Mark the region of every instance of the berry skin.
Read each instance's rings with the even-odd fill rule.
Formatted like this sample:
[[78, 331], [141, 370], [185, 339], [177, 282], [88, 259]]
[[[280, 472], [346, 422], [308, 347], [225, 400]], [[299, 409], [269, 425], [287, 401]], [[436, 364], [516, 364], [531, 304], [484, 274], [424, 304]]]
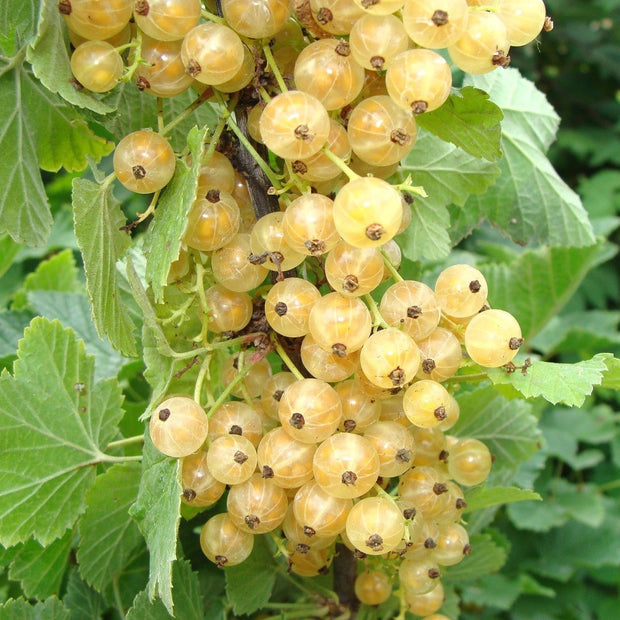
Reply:
[[176, 161], [173, 150], [166, 138], [150, 130], [138, 130], [128, 135], [119, 142], [114, 152], [113, 161], [113, 168], [118, 180], [129, 190], [138, 193], [148, 194], [162, 189], [171, 179], [175, 171]]
[[471, 319], [465, 331], [465, 345], [467, 352], [473, 361], [485, 367], [500, 367], [511, 361], [516, 355], [523, 342], [520, 326], [514, 317], [506, 311], [494, 309], [490, 309], [478, 314]]
[[203, 526], [200, 536], [200, 543], [203, 553], [220, 568], [237, 565], [244, 561], [250, 554], [253, 548], [254, 536], [239, 529], [233, 522], [228, 513], [222, 513], [210, 518]]
[[387, 574], [382, 571], [365, 571], [357, 576], [354, 586], [356, 597], [363, 603], [367, 605], [379, 605], [387, 600], [390, 596], [392, 592], [392, 585], [390, 579]]
[[314, 456], [313, 469], [316, 482], [329, 494], [339, 498], [354, 498], [362, 496], [370, 490], [375, 483], [379, 474], [380, 465], [379, 456], [370, 441], [361, 436], [350, 433], [339, 433], [332, 436], [319, 445]]
[[339, 234], [350, 245], [361, 248], [376, 247], [384, 244], [394, 237], [400, 226], [403, 211], [400, 193], [389, 184], [381, 179], [373, 177], [362, 177], [351, 181], [341, 188], [334, 201], [334, 222]]
[[183, 396], [175, 396], [163, 401], [152, 414], [149, 425], [150, 436], [156, 448], [165, 455], [176, 458], [186, 457], [198, 450], [207, 438], [208, 430], [208, 419], [203, 409], [193, 399]]
[[134, 4], [134, 18], [141, 31], [154, 39], [161, 41], [180, 41], [193, 28], [198, 24], [201, 12], [201, 5], [200, 0], [136, 0]]
[[106, 92], [114, 88], [122, 77], [123, 69], [123, 62], [121, 57], [111, 44], [104, 41], [86, 41], [77, 47], [71, 57], [71, 69], [74, 76], [83, 87], [93, 92], [101, 93]]
[[349, 513], [346, 524], [346, 531], [349, 541], [359, 550], [368, 555], [381, 555], [393, 551], [403, 538], [405, 528], [403, 515], [394, 502], [384, 497], [370, 497], [358, 501], [353, 507]]

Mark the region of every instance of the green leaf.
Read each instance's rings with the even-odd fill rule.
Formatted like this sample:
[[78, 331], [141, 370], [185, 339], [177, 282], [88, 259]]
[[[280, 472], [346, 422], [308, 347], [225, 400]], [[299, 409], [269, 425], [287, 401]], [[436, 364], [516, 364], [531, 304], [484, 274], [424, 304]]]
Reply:
[[36, 604], [32, 606], [22, 599], [10, 599], [0, 607], [0, 620], [70, 620], [69, 612], [57, 598], [49, 598], [44, 602]]
[[[104, 98], [105, 102], [115, 109], [122, 110], [122, 114], [109, 115], [97, 120], [113, 135], [119, 139], [134, 131], [148, 127], [157, 128], [157, 99], [147, 93], [139, 91], [132, 82], [120, 85]], [[187, 143], [187, 136], [194, 126], [201, 128], [205, 126], [215, 128], [220, 114], [207, 102], [198, 108], [180, 123], [173, 128], [169, 135], [173, 148], [177, 151], [182, 151]], [[189, 106], [197, 100], [198, 96], [193, 89], [189, 89], [180, 95], [163, 100], [162, 104], [165, 122], [169, 122], [178, 117]]]
[[11, 239], [9, 235], [3, 234], [5, 235], [0, 235], [0, 278], [11, 266], [21, 247], [20, 245]]
[[40, 290], [67, 292], [71, 293], [83, 291], [78, 279], [78, 270], [71, 250], [67, 249], [40, 263], [35, 271], [28, 274], [21, 289], [15, 295], [13, 299], [13, 307], [18, 309], [27, 306], [27, 292]]
[[30, 598], [45, 599], [59, 592], [64, 577], [73, 538], [73, 531], [69, 529], [62, 537], [56, 540], [46, 547], [42, 547], [37, 541], [30, 540], [23, 545], [12, 561], [9, 573], [9, 579], [20, 582], [23, 593]]
[[491, 385], [459, 396], [460, 416], [456, 425], [452, 428], [451, 433], [459, 437], [473, 437], [484, 442], [496, 459], [493, 464], [492, 473], [505, 469], [514, 470], [534, 453], [542, 435], [537, 427], [537, 419], [531, 414], [532, 406], [524, 401], [504, 399]]
[[527, 500], [541, 500], [540, 495], [534, 491], [515, 487], [493, 487], [489, 488], [483, 487], [476, 487], [466, 492], [467, 507], [465, 512], [470, 512], [496, 505], [505, 504]]
[[592, 394], [593, 386], [601, 384], [604, 372], [607, 370], [606, 361], [611, 358], [611, 354], [603, 353], [595, 355], [592, 359], [572, 364], [555, 363], [535, 360], [525, 373], [517, 371], [509, 374], [502, 368], [488, 369], [487, 374], [493, 383], [498, 385], [509, 384], [526, 398], [542, 397], [553, 404], [563, 403], [569, 406], [580, 406], [584, 403], [586, 396]]
[[547, 356], [551, 353], [572, 352], [585, 352], [587, 357], [599, 351], [616, 348], [620, 349], [620, 334], [617, 327], [620, 322], [620, 312], [603, 310], [588, 310], [569, 313], [553, 317], [541, 331], [534, 338], [529, 341], [529, 345]]
[[94, 323], [100, 336], [107, 335], [113, 346], [125, 355], [135, 356], [137, 351], [133, 335], [134, 326], [120, 302], [120, 295], [116, 262], [131, 243], [129, 235], [120, 229], [125, 223], [125, 218], [112, 192], [109, 181], [100, 185], [89, 180], [76, 178], [73, 182], [73, 201], [76, 236], [82, 253], [86, 275], [88, 292], [93, 310]]
[[[178, 561], [173, 564], [172, 578], [174, 597], [174, 617], [184, 620], [205, 620], [202, 603], [202, 593], [197, 573], [193, 572], [189, 561]], [[136, 598], [132, 607], [127, 614], [127, 620], [168, 620], [172, 617], [168, 612], [160, 600], [150, 601], [147, 591], [142, 591]]]
[[507, 557], [507, 551], [506, 547], [499, 544], [493, 537], [488, 534], [479, 534], [471, 537], [470, 542], [472, 549], [471, 554], [465, 557], [459, 564], [443, 569], [441, 574], [445, 573], [448, 581], [452, 583], [458, 583], [473, 580], [486, 575], [497, 571], [505, 564]]
[[35, 34], [39, 4], [38, 0], [28, 2], [24, 2], [20, 0], [6, 0], [0, 4], [0, 49], [6, 57], [11, 58], [22, 45]]
[[545, 324], [558, 314], [574, 293], [590, 269], [596, 264], [605, 244], [601, 244], [582, 248], [545, 248], [525, 251], [508, 264], [487, 264], [478, 266], [487, 281], [490, 293], [489, 298], [490, 304], [496, 308], [502, 308], [515, 316], [519, 322], [526, 342], [542, 329]]
[[[599, 568], [605, 566], [618, 566], [618, 550], [620, 546], [620, 507], [617, 502], [609, 499], [602, 499], [606, 514], [604, 521], [599, 527], [589, 527], [572, 519], [563, 526], [556, 529], [545, 536], [545, 544], [540, 546], [537, 560], [531, 563], [531, 569], [540, 574], [553, 577], [560, 575], [567, 579], [579, 568]], [[510, 508], [520, 506], [516, 504]]]
[[52, 220], [47, 198], [39, 170], [37, 151], [38, 145], [33, 122], [27, 111], [29, 106], [24, 99], [24, 91], [28, 91], [30, 80], [22, 66], [0, 74], [0, 110], [6, 111], [0, 121], [0, 140], [3, 146], [0, 150], [0, 176], [3, 188], [0, 198], [0, 233], [7, 232], [16, 242], [39, 246], [43, 245], [50, 232]]
[[172, 570], [176, 558], [177, 532], [180, 519], [180, 511], [182, 487], [180, 483], [180, 460], [167, 457], [158, 451], [153, 445], [148, 432], [146, 432], [142, 468], [142, 475], [137, 499], [130, 509], [130, 513], [136, 522], [146, 540], [150, 555], [150, 574], [148, 588], [149, 600], [153, 600], [157, 593], [168, 612], [172, 614], [173, 607], [172, 586]]
[[4, 357], [10, 355], [14, 355], [17, 349], [18, 341], [23, 335], [24, 330], [30, 322], [33, 317], [31, 312], [22, 310], [18, 311], [12, 311], [0, 312], [0, 357]]
[[114, 145], [93, 132], [77, 111], [52, 94], [28, 73], [24, 73], [22, 79], [22, 96], [26, 104], [29, 128], [36, 134], [36, 144], [39, 167], [47, 171], [56, 172], [62, 167], [69, 172], [86, 169], [89, 158], [97, 162], [104, 156], [110, 153]]
[[521, 593], [521, 585], [519, 580], [507, 577], [501, 574], [482, 575], [474, 584], [468, 584], [463, 588], [462, 597], [463, 601], [470, 604], [474, 604], [478, 608], [490, 606], [502, 610], [509, 610]]
[[94, 485], [85, 496], [86, 509], [79, 523], [80, 540], [77, 555], [81, 576], [92, 586], [101, 591], [107, 586], [126, 564], [128, 559], [142, 539], [140, 532], [128, 513], [129, 508], [136, 498], [140, 480], [140, 465], [136, 463], [116, 464], [105, 473], [97, 477]]
[[39, 17], [37, 35], [30, 45], [27, 52], [27, 59], [31, 63], [34, 74], [38, 78], [48, 91], [59, 94], [62, 98], [74, 105], [92, 110], [101, 114], [108, 114], [115, 109], [100, 100], [91, 93], [85, 90], [76, 90], [72, 83], [73, 75], [71, 71], [68, 42], [66, 38], [66, 26], [58, 10], [56, 0], [41, 0], [42, 5]]
[[256, 536], [253, 551], [245, 562], [225, 569], [226, 577], [226, 592], [235, 614], [250, 614], [260, 609], [269, 601], [275, 583], [277, 566], [274, 561], [272, 551], [267, 547], [264, 536]]
[[103, 340], [99, 338], [92, 320], [92, 314], [90, 305], [85, 295], [77, 293], [61, 293], [54, 291], [35, 291], [28, 294], [28, 302], [38, 314], [52, 320], [57, 319], [66, 327], [73, 329], [77, 336], [84, 341], [87, 353], [95, 356], [95, 380], [102, 378], [115, 377], [123, 365], [127, 360], [114, 350], [107, 339]]
[[[604, 374], [603, 380], [600, 386], [616, 390], [620, 390], [620, 360], [614, 357], [604, 360], [608, 370]], [[2, 316], [0, 313], [0, 319]]]
[[106, 607], [103, 597], [94, 589], [82, 580], [76, 567], [71, 572], [69, 576], [66, 593], [63, 599], [63, 603], [70, 610], [70, 620], [100, 620]]
[[397, 239], [405, 257], [411, 260], [417, 260], [424, 258], [432, 260], [443, 258], [449, 253], [451, 245], [447, 230], [449, 226], [449, 214], [446, 207], [452, 203], [463, 205], [469, 194], [484, 192], [494, 181], [499, 171], [496, 165], [479, 159], [427, 132], [420, 131], [415, 146], [407, 157], [401, 163], [401, 178], [411, 175], [413, 185], [422, 185], [428, 194], [427, 198], [415, 197], [412, 224]]
[[457, 91], [452, 93], [441, 107], [435, 110], [416, 117], [417, 124], [446, 141], [454, 144], [475, 157], [484, 158], [490, 161], [495, 161], [502, 156], [500, 147], [502, 111], [498, 106], [489, 100], [489, 95], [482, 90], [471, 86], [467, 86]]
[[123, 415], [121, 390], [115, 380], [100, 381], [93, 385], [93, 358], [86, 356], [83, 342], [77, 340], [73, 332], [43, 318], [35, 318], [27, 329], [19, 347], [13, 377], [5, 371], [0, 377], [0, 470], [4, 479], [0, 495], [0, 543], [9, 546], [33, 537], [43, 545], [48, 545], [70, 528], [83, 510], [84, 495], [95, 480], [95, 465], [106, 458], [102, 451], [117, 432], [117, 425]]
[[153, 220], [146, 234], [145, 245], [148, 249], [146, 277], [152, 288], [155, 302], [163, 302], [163, 288], [166, 284], [171, 263], [178, 258], [181, 241], [186, 225], [188, 211], [196, 199], [197, 181], [204, 151], [207, 128], [200, 130], [193, 128], [188, 137], [188, 141], [193, 163], [190, 170], [182, 161], [177, 162], [174, 176], [159, 200]]
[[536, 89], [533, 83], [522, 77], [517, 70], [509, 68], [505, 71], [466, 77], [463, 84], [475, 86], [489, 93], [491, 100], [499, 106], [505, 115], [502, 124], [502, 147], [503, 157], [499, 162], [501, 177], [484, 195], [472, 197], [464, 207], [497, 225], [517, 243], [580, 246], [592, 245], [595, 240], [591, 224], [578, 196], [560, 177], [544, 154], [556, 135], [559, 118], [542, 93]]

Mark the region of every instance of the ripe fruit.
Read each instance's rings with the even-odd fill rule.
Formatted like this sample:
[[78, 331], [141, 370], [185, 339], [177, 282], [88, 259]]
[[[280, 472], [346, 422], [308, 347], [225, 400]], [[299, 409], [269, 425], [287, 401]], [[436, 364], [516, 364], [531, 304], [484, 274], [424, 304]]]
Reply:
[[343, 239], [352, 246], [363, 248], [380, 246], [392, 238], [396, 234], [402, 219], [402, 205], [400, 193], [388, 183], [376, 177], [362, 177], [351, 181], [341, 188], [335, 198], [333, 212], [336, 229]]
[[503, 310], [491, 309], [480, 313], [471, 319], [465, 331], [465, 347], [472, 360], [484, 367], [498, 367], [508, 363], [515, 357], [523, 342], [520, 326], [514, 317], [509, 313]]
[[123, 62], [119, 53], [108, 43], [104, 41], [93, 40], [84, 42], [76, 48], [71, 57], [71, 70], [74, 76], [83, 87], [93, 92], [100, 93], [107, 92], [117, 85], [123, 74]]
[[277, 155], [286, 159], [300, 159], [307, 158], [317, 153], [327, 140], [330, 130], [330, 122], [325, 107], [317, 98], [305, 92], [298, 90], [292, 90], [280, 94], [271, 99], [262, 112], [259, 122], [259, 128], [262, 139], [266, 146]]
[[203, 553], [220, 568], [236, 565], [244, 561], [250, 554], [253, 548], [254, 536], [239, 529], [233, 522], [228, 513], [223, 513], [213, 516], [204, 524], [200, 534], [200, 542]]
[[191, 398], [183, 396], [174, 396], [163, 401], [155, 410], [150, 419], [149, 428], [150, 437], [157, 449], [164, 454], [171, 457], [179, 458], [188, 456], [198, 450], [207, 438], [208, 430], [208, 419], [202, 407]]
[[147, 194], [160, 190], [170, 181], [175, 171], [176, 161], [173, 150], [166, 138], [150, 130], [138, 130], [126, 136], [117, 144], [113, 158], [113, 167], [117, 178], [126, 188], [133, 192]]
[[349, 512], [346, 523], [346, 532], [350, 542], [359, 550], [369, 555], [379, 555], [387, 553], [396, 548], [402, 539], [405, 530], [403, 515], [394, 502], [384, 497], [370, 497], [358, 501]]
[[329, 494], [339, 498], [355, 498], [363, 495], [370, 490], [375, 483], [379, 474], [380, 462], [376, 451], [370, 442], [362, 436], [350, 433], [339, 433], [332, 436], [319, 445], [314, 455], [313, 468], [316, 482]]

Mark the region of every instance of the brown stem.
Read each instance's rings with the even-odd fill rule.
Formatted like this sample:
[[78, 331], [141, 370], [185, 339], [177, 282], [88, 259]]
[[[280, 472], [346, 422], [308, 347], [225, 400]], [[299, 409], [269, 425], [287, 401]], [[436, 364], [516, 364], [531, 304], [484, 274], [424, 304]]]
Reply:
[[336, 543], [336, 555], [334, 559], [334, 572], [333, 584], [334, 592], [338, 595], [341, 605], [350, 610], [352, 619], [356, 617], [356, 613], [360, 603], [355, 594], [354, 589], [354, 585], [357, 574], [357, 561], [352, 551], [348, 549], [343, 543]]

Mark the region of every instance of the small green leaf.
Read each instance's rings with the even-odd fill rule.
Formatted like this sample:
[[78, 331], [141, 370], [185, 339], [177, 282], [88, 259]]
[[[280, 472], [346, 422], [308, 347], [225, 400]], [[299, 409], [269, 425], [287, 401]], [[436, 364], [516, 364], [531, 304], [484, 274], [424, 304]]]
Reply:
[[0, 110], [7, 111], [0, 120], [0, 139], [3, 146], [0, 150], [0, 178], [2, 182], [2, 192], [0, 196], [0, 233], [7, 232], [17, 242], [37, 246], [43, 246], [51, 230], [52, 219], [47, 198], [39, 170], [37, 151], [38, 146], [35, 128], [29, 115], [22, 87], [24, 83], [27, 91], [29, 78], [22, 66], [0, 74]]
[[107, 335], [113, 346], [125, 355], [134, 356], [138, 353], [132, 333], [134, 326], [120, 302], [120, 295], [116, 262], [130, 245], [131, 239], [129, 235], [120, 229], [125, 225], [125, 218], [120, 209], [119, 203], [115, 200], [109, 182], [98, 184], [88, 180], [76, 178], [73, 182], [73, 199], [75, 230], [83, 258], [89, 296], [92, 306], [95, 325], [100, 336]]
[[484, 195], [472, 197], [465, 206], [465, 211], [470, 210], [496, 224], [517, 243], [560, 245], [580, 247], [594, 244], [595, 238], [587, 214], [578, 196], [559, 176], [544, 154], [553, 140], [559, 123], [559, 118], [542, 93], [536, 89], [533, 83], [522, 77], [517, 70], [509, 68], [505, 71], [466, 77], [464, 83], [480, 88], [490, 94], [491, 100], [499, 106], [505, 115], [502, 124], [502, 158], [499, 162], [501, 177]]
[[30, 540], [23, 545], [12, 561], [9, 573], [9, 579], [16, 581], [20, 581], [23, 593], [30, 598], [45, 599], [59, 592], [64, 577], [73, 538], [73, 531], [69, 529], [62, 537], [56, 540], [46, 547], [42, 547], [37, 541]]
[[475, 157], [484, 158], [493, 162], [502, 156], [500, 147], [502, 111], [498, 106], [489, 100], [489, 95], [482, 90], [471, 86], [467, 86], [450, 95], [445, 103], [439, 109], [416, 116], [417, 124], [446, 141], [454, 144]]
[[620, 312], [603, 310], [589, 310], [563, 314], [553, 317], [541, 331], [527, 344], [546, 355], [553, 353], [584, 351], [587, 355], [582, 357], [589, 357], [598, 351], [609, 350], [620, 347], [620, 334], [617, 327], [620, 322]]
[[108, 114], [115, 109], [100, 100], [87, 90], [77, 90], [72, 83], [73, 75], [71, 71], [68, 42], [66, 38], [66, 26], [58, 9], [56, 0], [40, 0], [42, 5], [39, 17], [37, 36], [30, 44], [27, 54], [27, 59], [31, 63], [34, 74], [50, 93], [57, 93], [68, 102], [82, 108], [87, 108], [101, 114]]
[[491, 574], [482, 576], [473, 584], [468, 584], [463, 588], [462, 597], [464, 602], [475, 605], [478, 608], [488, 606], [503, 610], [509, 610], [521, 593], [521, 585], [519, 581], [511, 577], [507, 577], [501, 574]]
[[173, 179], [166, 188], [160, 199], [152, 222], [146, 234], [145, 245], [148, 249], [146, 277], [152, 288], [156, 303], [163, 302], [163, 288], [166, 284], [171, 263], [178, 258], [181, 241], [186, 225], [188, 211], [196, 198], [197, 182], [205, 146], [206, 129], [200, 130], [193, 128], [188, 137], [188, 141], [193, 163], [190, 170], [183, 162], [178, 161]]
[[495, 457], [491, 475], [505, 469], [514, 470], [534, 453], [541, 438], [536, 419], [531, 413], [531, 405], [524, 401], [504, 399], [491, 385], [459, 396], [460, 416], [451, 433], [459, 437], [473, 437], [484, 442]]
[[545, 324], [558, 314], [574, 293], [589, 271], [596, 265], [605, 244], [599, 244], [582, 248], [543, 248], [523, 252], [508, 264], [488, 264], [479, 266], [487, 281], [490, 293], [489, 300], [492, 307], [501, 308], [513, 314], [519, 322], [526, 342], [542, 329]]
[[479, 159], [427, 132], [420, 131], [414, 148], [401, 164], [400, 175], [402, 179], [411, 175], [413, 185], [422, 185], [428, 194], [427, 198], [415, 197], [412, 223], [405, 232], [397, 237], [405, 257], [411, 260], [444, 258], [449, 253], [451, 244], [447, 230], [449, 226], [449, 215], [446, 207], [452, 203], [463, 205], [470, 193], [483, 193], [494, 181], [499, 171], [496, 165]]
[[476, 487], [468, 491], [465, 496], [467, 503], [467, 507], [465, 512], [470, 512], [496, 505], [522, 501], [527, 500], [541, 500], [540, 495], [534, 491], [515, 487], [493, 487], [489, 488], [483, 487]]
[[167, 457], [158, 451], [153, 445], [148, 432], [146, 432], [142, 467], [142, 475], [137, 499], [130, 509], [130, 513], [136, 522], [146, 540], [150, 555], [150, 574], [148, 588], [148, 595], [151, 602], [158, 593], [160, 600], [171, 615], [173, 608], [172, 585], [172, 569], [177, 556], [176, 551], [182, 489], [180, 482], [180, 460]]
[[23, 310], [17, 311], [12, 310], [10, 311], [0, 312], [0, 358], [5, 356], [14, 355], [17, 349], [18, 341], [22, 338], [24, 330], [32, 320], [33, 316], [30, 311]]
[[66, 593], [63, 599], [63, 603], [70, 610], [70, 620], [101, 620], [102, 615], [107, 607], [101, 594], [91, 587], [81, 579], [77, 566], [71, 572], [69, 576]]
[[44, 602], [37, 603], [33, 606], [22, 599], [10, 599], [0, 607], [0, 620], [70, 620], [69, 612], [57, 598], [49, 598]]
[[48, 545], [72, 526], [83, 509], [84, 495], [94, 481], [96, 464], [106, 457], [101, 452], [117, 432], [117, 425], [123, 414], [121, 407], [122, 393], [115, 379], [93, 383], [93, 358], [86, 356], [83, 342], [77, 340], [73, 332], [43, 318], [35, 318], [27, 329], [19, 347], [13, 376], [6, 372], [0, 376], [0, 470], [5, 475], [0, 495], [0, 543], [9, 546], [33, 537], [43, 545]]
[[135, 462], [115, 465], [102, 475], [98, 476], [94, 485], [85, 496], [86, 509], [79, 523], [80, 540], [77, 555], [81, 576], [92, 586], [101, 591], [107, 586], [126, 564], [128, 559], [142, 539], [140, 532], [128, 513], [129, 507], [136, 500], [140, 479], [141, 466]]
[[[120, 85], [105, 97], [103, 101], [115, 109], [122, 110], [123, 114], [112, 114], [98, 120], [112, 135], [119, 139], [134, 131], [148, 127], [157, 128], [157, 99], [145, 92], [141, 92], [136, 88], [134, 83], [125, 83]], [[187, 136], [194, 126], [201, 128], [205, 126], [215, 128], [220, 114], [206, 101], [173, 129], [169, 135], [173, 147], [177, 152], [183, 150], [187, 143]], [[183, 93], [174, 97], [164, 99], [162, 103], [164, 119], [168, 123], [176, 118], [199, 98], [193, 89], [189, 89]]]
[[12, 240], [10, 236], [5, 234], [0, 236], [0, 278], [11, 266], [21, 247], [19, 244]]
[[479, 534], [471, 537], [470, 542], [472, 549], [471, 553], [462, 560], [459, 564], [443, 569], [450, 583], [458, 583], [473, 580], [491, 573], [497, 572], [505, 563], [507, 558], [507, 551], [506, 547], [499, 544], [493, 537], [488, 534]]
[[607, 369], [604, 375], [601, 387], [608, 388], [616, 390], [620, 390], [620, 359], [613, 357], [605, 360], [605, 362]]
[[8, 58], [13, 57], [17, 50], [35, 34], [39, 7], [39, 1], [24, 2], [20, 0], [6, 0], [0, 4], [0, 51]]
[[107, 339], [100, 339], [92, 321], [92, 312], [88, 300], [84, 294], [76, 293], [61, 293], [54, 291], [34, 291], [28, 294], [28, 302], [38, 314], [52, 320], [57, 319], [66, 327], [73, 329], [78, 337], [84, 341], [87, 353], [95, 356], [95, 380], [102, 378], [115, 377], [127, 359], [114, 350]]
[[226, 592], [235, 614], [251, 614], [263, 607], [269, 600], [275, 583], [277, 566], [274, 561], [272, 552], [267, 546], [263, 536], [256, 536], [253, 551], [247, 560], [240, 564], [225, 569], [226, 577]]
[[601, 384], [604, 372], [607, 370], [606, 361], [611, 358], [611, 354], [603, 353], [595, 355], [592, 359], [572, 364], [555, 363], [536, 360], [526, 372], [517, 371], [509, 374], [502, 368], [488, 369], [487, 374], [493, 383], [499, 385], [510, 385], [526, 398], [542, 397], [553, 404], [561, 403], [570, 406], [580, 406], [584, 403], [586, 396], [592, 394], [593, 386]]
[[39, 290], [67, 292], [72, 293], [81, 292], [83, 288], [78, 281], [78, 270], [71, 250], [67, 249], [40, 263], [35, 271], [28, 274], [21, 289], [15, 295], [13, 299], [13, 307], [17, 309], [26, 307], [28, 303], [27, 296], [28, 291], [35, 291]]
[[[174, 617], [184, 620], [204, 620], [205, 616], [203, 611], [201, 587], [196, 573], [191, 570], [191, 564], [187, 561], [176, 561], [173, 566], [172, 575], [174, 606]], [[142, 591], [136, 598], [132, 607], [127, 614], [127, 620], [168, 620], [172, 617], [168, 612], [160, 600], [150, 601], [147, 591]], [[209, 613], [209, 618], [214, 617]]]

